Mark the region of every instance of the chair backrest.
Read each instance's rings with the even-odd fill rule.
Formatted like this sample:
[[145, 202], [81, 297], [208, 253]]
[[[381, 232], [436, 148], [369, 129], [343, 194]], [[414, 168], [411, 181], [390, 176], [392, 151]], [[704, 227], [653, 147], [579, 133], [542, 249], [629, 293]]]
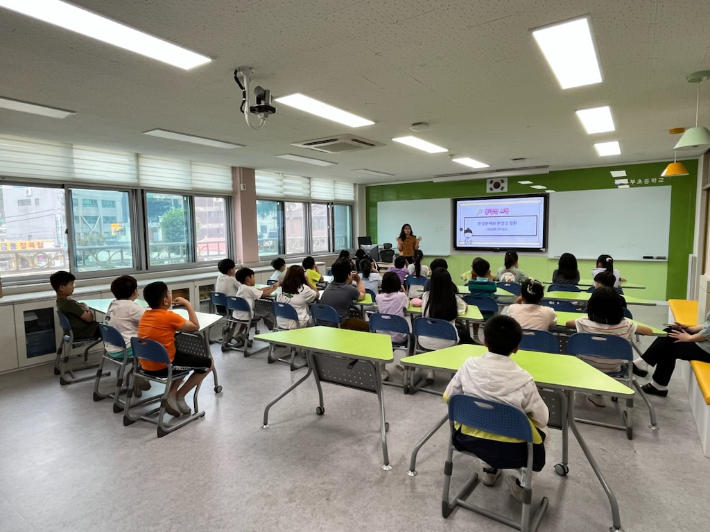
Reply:
[[413, 321], [413, 332], [415, 336], [422, 336], [454, 341], [455, 342], [459, 339], [455, 328], [452, 324], [445, 320], [439, 319], [421, 317]]
[[99, 323], [99, 330], [102, 340], [105, 344], [107, 343], [116, 347], [125, 349], [126, 347], [125, 341], [121, 333], [115, 328], [107, 324], [103, 323]]
[[575, 304], [570, 301], [548, 300], [544, 299], [540, 301], [541, 305], [545, 306], [550, 307], [560, 312], [578, 312]]
[[405, 287], [408, 288], [413, 285], [420, 286], [425, 286], [427, 279], [427, 277], [423, 276], [408, 275], [405, 279]]
[[220, 292], [212, 291], [210, 293], [210, 300], [217, 314], [224, 316], [228, 315], [227, 314], [226, 307], [227, 307], [226, 300], [226, 294]]
[[521, 284], [514, 282], [496, 282], [497, 287], [512, 293], [517, 296], [521, 295]]
[[392, 249], [392, 243], [384, 243], [383, 245], [383, 249], [388, 250]]
[[277, 281], [278, 280], [270, 279], [266, 281], [267, 286], [270, 286], [276, 283]]
[[497, 313], [498, 309], [497, 303], [495, 299], [489, 296], [479, 296], [468, 294], [463, 296], [463, 300], [469, 305], [477, 306], [481, 312]]
[[366, 289], [365, 292], [370, 295], [373, 303], [374, 305], [376, 298], [376, 293], [370, 289]]
[[64, 333], [67, 334], [71, 335], [72, 331], [71, 325], [66, 315], [59, 311], [57, 311], [58, 320], [61, 328], [62, 328]]
[[226, 296], [226, 305], [227, 309], [251, 313], [251, 309], [249, 305], [245, 299], [237, 296]]
[[411, 333], [409, 325], [406, 319], [400, 316], [382, 313], [375, 313], [369, 316], [369, 326], [371, 332], [393, 332], [407, 334], [407, 335]]
[[[389, 263], [393, 262], [394, 256], [394, 250], [390, 248], [386, 248], [382, 250], [381, 250], [379, 255], [381, 263], [382, 262]], [[384, 245], [387, 246], [387, 244]]]
[[594, 286], [592, 286], [590, 287], [586, 290], [588, 293], [593, 293], [596, 289], [596, 287]]
[[520, 344], [520, 349], [534, 351], [539, 351], [548, 353], [559, 354], [559, 343], [556, 336], [548, 331], [527, 329], [522, 330], [522, 338]]
[[548, 286], [548, 292], [555, 292], [559, 291], [570, 292], [582, 292], [578, 286], [569, 284], [561, 284], [553, 283]]
[[453, 394], [449, 400], [449, 420], [483, 431], [511, 438], [519, 439], [529, 443], [533, 441], [533, 436], [530, 422], [525, 413], [513, 406], [468, 395], [460, 394]]
[[289, 320], [293, 320], [299, 323], [299, 318], [296, 309], [291, 305], [287, 303], [277, 302], [273, 302], [273, 312], [275, 317]]
[[150, 339], [137, 338], [133, 337], [131, 340], [131, 345], [134, 357], [159, 363], [172, 364], [165, 348], [161, 343]]
[[315, 322], [322, 322], [336, 324], [338, 327], [340, 324], [340, 320], [336, 310], [332, 307], [324, 304], [315, 303], [310, 306], [312, 316]]
[[576, 333], [569, 337], [567, 345], [567, 352], [571, 355], [589, 355], [629, 361], [633, 361], [633, 352], [632, 347], [629, 341], [623, 337], [611, 335], [601, 335], [586, 333]]
[[631, 312], [628, 308], [624, 307], [623, 308], [623, 313], [624, 317], [629, 319], [633, 319], [633, 316]]

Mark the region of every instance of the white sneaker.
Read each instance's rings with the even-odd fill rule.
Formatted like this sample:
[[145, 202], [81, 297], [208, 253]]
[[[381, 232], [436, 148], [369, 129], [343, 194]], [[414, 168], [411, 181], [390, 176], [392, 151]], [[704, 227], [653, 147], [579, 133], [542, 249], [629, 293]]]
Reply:
[[506, 479], [505, 479], [511, 494], [518, 502], [523, 503], [523, 488], [520, 486], [518, 477], [513, 476], [506, 476]]
[[426, 371], [425, 380], [428, 381], [433, 381], [434, 379], [434, 370], [429, 369], [429, 370]]
[[600, 408], [604, 408], [606, 406], [605, 402], [604, 397], [598, 394], [592, 394], [587, 396], [588, 399], [591, 403]]
[[502, 471], [499, 469], [484, 469], [482, 477], [482, 485], [490, 487], [494, 486], [497, 480], [500, 476]]
[[191, 414], [192, 411], [190, 407], [186, 402], [184, 397], [182, 398], [176, 397], [176, 402], [179, 409], [182, 414]]

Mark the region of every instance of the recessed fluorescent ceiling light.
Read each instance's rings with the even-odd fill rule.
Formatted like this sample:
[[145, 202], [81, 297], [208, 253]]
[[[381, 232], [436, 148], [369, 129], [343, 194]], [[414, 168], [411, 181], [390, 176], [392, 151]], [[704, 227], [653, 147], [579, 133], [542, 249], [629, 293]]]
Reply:
[[588, 18], [582, 18], [534, 30], [533, 35], [563, 89], [599, 83], [602, 79]]
[[631, 187], [627, 184], [628, 185], [619, 185], [618, 188], [620, 189], [624, 189], [629, 188]]
[[519, 184], [526, 185], [530, 185], [534, 182], [530, 181], [518, 181]]
[[377, 171], [366, 169], [355, 169], [351, 171], [358, 173], [366, 175], [381, 177], [391, 177], [395, 175], [395, 174]]
[[615, 127], [609, 106], [599, 107], [575, 111], [578, 117], [582, 123], [588, 134], [592, 134], [615, 131]]
[[277, 155], [276, 157], [288, 160], [310, 164], [320, 166], [329, 166], [337, 164], [332, 162], [311, 158], [297, 155], [289, 154], [282, 155]]
[[448, 149], [441, 147], [418, 138], [413, 136], [407, 136], [394, 138], [392, 140], [399, 143], [404, 144], [417, 149], [424, 151], [428, 153], [440, 153], [447, 152]]
[[599, 156], [607, 156], [620, 155], [621, 153], [620, 146], [618, 141], [612, 141], [610, 142], [598, 143], [594, 144]]
[[471, 158], [455, 158], [451, 161], [473, 168], [488, 168], [489, 165], [475, 160]]
[[237, 144], [211, 139], [189, 135], [169, 131], [160, 129], [155, 129], [144, 132], [144, 134], [167, 139], [186, 142], [225, 149], [232, 149], [244, 147], [244, 145]]
[[314, 115], [355, 128], [374, 124], [374, 122], [345, 111], [314, 99], [299, 93], [295, 93], [287, 96], [276, 98], [275, 101]]
[[547, 186], [539, 185], [532, 185], [531, 188], [536, 189], [542, 190], [547, 188], [545, 187]]
[[62, 119], [74, 114], [76, 112], [48, 107], [12, 99], [0, 98], [0, 108], [16, 111], [40, 115], [55, 118]]
[[212, 61], [209, 58], [129, 27], [86, 10], [59, 0], [0, 0], [0, 6], [110, 44], [187, 70]]
[[615, 178], [627, 177], [627, 174], [625, 170], [618, 170], [616, 171], [610, 171], [611, 176]]

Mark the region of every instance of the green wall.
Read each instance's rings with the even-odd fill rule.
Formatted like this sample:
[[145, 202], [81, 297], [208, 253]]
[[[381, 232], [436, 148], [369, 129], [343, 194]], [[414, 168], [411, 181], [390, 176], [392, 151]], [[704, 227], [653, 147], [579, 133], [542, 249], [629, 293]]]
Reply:
[[[662, 183], [659, 177], [667, 163], [626, 164], [617, 166], [555, 171], [543, 176], [529, 176], [530, 181], [543, 183], [549, 188], [558, 192], [617, 188], [609, 170], [625, 168], [629, 180], [642, 181], [641, 185], [631, 184], [632, 188], [639, 186], [671, 186], [671, 212], [668, 262], [619, 261], [618, 267], [624, 277], [635, 283], [645, 285], [647, 289], [630, 291], [630, 295], [657, 300], [686, 297], [688, 256], [693, 251], [696, 189], [698, 160], [683, 161], [690, 173], [689, 177], [665, 178]], [[396, 201], [422, 199], [485, 196], [485, 179], [474, 180], [434, 183], [430, 181], [388, 185], [375, 185], [366, 187], [366, 212], [368, 233], [378, 242], [393, 239], [392, 235], [377, 235], [377, 202], [382, 201]], [[556, 266], [556, 261], [542, 254], [521, 256], [520, 265], [527, 274], [540, 279], [551, 279], [551, 275]], [[502, 264], [502, 254], [460, 253], [446, 258], [453, 273], [460, 273], [470, 268], [470, 262], [474, 256], [481, 256], [487, 259], [494, 269]], [[528, 186], [517, 183], [526, 178], [508, 178], [509, 194], [521, 194], [535, 192]], [[579, 261], [579, 268], [583, 278], [591, 276], [592, 261]], [[633, 238], [634, 231], [643, 231], [642, 227], [629, 228], [628, 238]], [[412, 224], [416, 224], [416, 213], [412, 213]]]

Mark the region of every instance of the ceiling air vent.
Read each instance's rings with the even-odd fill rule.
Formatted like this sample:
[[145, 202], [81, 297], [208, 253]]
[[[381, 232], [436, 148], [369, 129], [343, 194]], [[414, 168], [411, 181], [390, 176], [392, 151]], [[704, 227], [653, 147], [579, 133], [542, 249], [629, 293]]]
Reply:
[[383, 146], [385, 144], [352, 135], [346, 134], [294, 143], [291, 145], [324, 153], [334, 154], [355, 151], [359, 151], [376, 147]]

